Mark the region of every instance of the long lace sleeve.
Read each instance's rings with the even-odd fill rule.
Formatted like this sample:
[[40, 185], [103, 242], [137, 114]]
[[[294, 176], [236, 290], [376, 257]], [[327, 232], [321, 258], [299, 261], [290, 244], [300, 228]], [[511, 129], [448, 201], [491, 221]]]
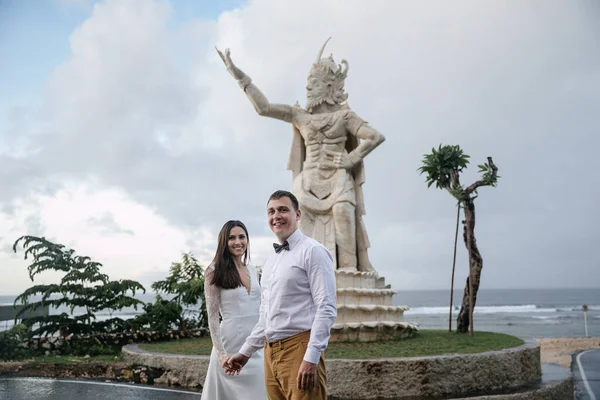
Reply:
[[207, 269], [205, 275], [205, 280], [204, 285], [206, 302], [208, 318], [208, 322], [211, 339], [217, 353], [218, 358], [221, 365], [228, 356], [224, 348], [221, 336], [219, 319], [220, 301], [220, 290], [216, 285], [211, 284], [214, 273], [214, 266], [210, 265]]

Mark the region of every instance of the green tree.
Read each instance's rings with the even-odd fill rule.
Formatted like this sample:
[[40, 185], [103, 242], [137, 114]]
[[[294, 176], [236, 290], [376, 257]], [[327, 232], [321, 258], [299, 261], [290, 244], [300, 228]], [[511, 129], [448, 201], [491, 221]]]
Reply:
[[421, 174], [426, 173], [426, 181], [429, 188], [435, 183], [437, 189], [445, 189], [455, 198], [464, 211], [463, 232], [463, 239], [468, 252], [469, 260], [469, 276], [466, 283], [460, 310], [457, 319], [457, 333], [473, 333], [473, 312], [476, 302], [483, 262], [481, 255], [478, 249], [475, 237], [475, 208], [474, 201], [478, 196], [478, 188], [486, 186], [496, 187], [499, 176], [497, 174], [498, 169], [495, 165], [491, 157], [487, 157], [487, 162], [478, 166], [481, 174], [481, 179], [466, 187], [460, 183], [460, 173], [469, 165], [469, 158], [458, 145], [440, 145], [437, 150], [433, 148], [431, 154], [424, 155], [422, 166], [418, 169]]
[[144, 305], [144, 312], [140, 315], [136, 316], [134, 323], [140, 327], [147, 328], [152, 331], [165, 332], [181, 324], [183, 309], [181, 305], [169, 300], [163, 299], [160, 295], [156, 295], [156, 299], [154, 303], [148, 303]]
[[[110, 314], [127, 307], [136, 307], [144, 303], [134, 297], [137, 291], [145, 292], [144, 286], [133, 280], [111, 281], [107, 275], [100, 272], [102, 264], [92, 261], [89, 257], [76, 255], [75, 250], [67, 249], [63, 245], [54, 243], [42, 237], [22, 236], [14, 242], [13, 249], [16, 253], [20, 245], [24, 250], [24, 260], [31, 258], [31, 264], [27, 267], [30, 279], [34, 281], [36, 275], [49, 271], [64, 272], [59, 284], [36, 285], [28, 289], [16, 298], [14, 304], [20, 303], [24, 305], [17, 317], [26, 312], [48, 304], [51, 309], [67, 308], [68, 312], [46, 316], [33, 317], [24, 321], [28, 328], [38, 324], [38, 328], [31, 330], [30, 335], [51, 335], [58, 332], [65, 337], [68, 333], [87, 334], [114, 332], [124, 329], [126, 321], [117, 317], [97, 322], [96, 313], [106, 309]], [[35, 296], [42, 296], [39, 300], [35, 301]]]
[[[181, 261], [172, 263], [169, 274], [166, 279], [152, 283], [152, 289], [157, 293], [163, 293], [171, 296], [170, 301], [179, 306], [181, 311], [181, 315], [179, 319], [179, 329], [184, 330], [187, 328], [208, 328], [208, 320], [205, 301], [204, 284], [204, 275], [203, 270], [196, 259], [191, 252], [183, 253]], [[157, 297], [157, 303], [162, 304], [162, 298]]]

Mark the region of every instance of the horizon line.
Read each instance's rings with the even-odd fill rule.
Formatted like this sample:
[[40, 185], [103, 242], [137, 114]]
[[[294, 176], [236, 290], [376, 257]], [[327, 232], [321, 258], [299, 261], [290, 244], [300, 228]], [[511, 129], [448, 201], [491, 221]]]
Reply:
[[[522, 290], [526, 291], [541, 290], [600, 290], [600, 286], [598, 287], [555, 287], [521, 288], [487, 288], [484, 290]], [[404, 289], [391, 287], [393, 288], [391, 289], [403, 292], [436, 291], [449, 291], [449, 288], [425, 289]], [[5, 297], [16, 297], [21, 294], [0, 294], [0, 296]], [[135, 294], [150, 295], [156, 295], [156, 292], [147, 291], [146, 293], [139, 292]], [[455, 288], [454, 291], [459, 293], [465, 289], [459, 289]], [[481, 287], [480, 289], [477, 294], [481, 293]]]

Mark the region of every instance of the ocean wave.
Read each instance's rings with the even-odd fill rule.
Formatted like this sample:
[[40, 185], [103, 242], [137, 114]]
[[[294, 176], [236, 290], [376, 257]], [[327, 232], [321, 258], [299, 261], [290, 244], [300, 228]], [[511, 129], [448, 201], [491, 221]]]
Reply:
[[[490, 306], [475, 306], [475, 314], [516, 313], [547, 313], [566, 312], [581, 311], [581, 308], [565, 307], [540, 307], [534, 304], [529, 304], [525, 305], [512, 305]], [[446, 314], [450, 311], [448, 306], [442, 307], [413, 307], [408, 311], [405, 312], [406, 315], [417, 314]], [[600, 310], [600, 306], [589, 306], [588, 309], [592, 311]], [[453, 312], [458, 312], [461, 307], [455, 306], [453, 308]]]
[[[446, 314], [450, 311], [448, 306], [444, 307], [410, 307], [410, 309], [404, 312], [405, 315], [418, 314]], [[453, 307], [453, 312], [459, 311], [459, 307]]]
[[[582, 307], [580, 306], [574, 306], [576, 307], [570, 306], [559, 306], [561, 307], [557, 307], [558, 311], [565, 312], [582, 312]], [[600, 311], [600, 305], [591, 305], [593, 306], [588, 306], [588, 311]]]
[[561, 325], [566, 323], [568, 323], [560, 319], [538, 319], [534, 317], [533, 322], [533, 323], [537, 324], [546, 325]]
[[549, 321], [555, 321], [573, 319], [576, 317], [572, 315], [547, 315], [545, 316], [532, 316], [531, 318], [540, 320]]

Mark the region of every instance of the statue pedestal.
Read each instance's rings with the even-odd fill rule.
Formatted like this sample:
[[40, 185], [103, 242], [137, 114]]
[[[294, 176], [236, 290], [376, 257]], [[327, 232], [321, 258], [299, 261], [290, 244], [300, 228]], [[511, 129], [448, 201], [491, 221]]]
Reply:
[[409, 307], [392, 305], [392, 296], [397, 293], [385, 284], [385, 279], [374, 272], [362, 272], [337, 270], [336, 274], [337, 294], [337, 317], [331, 331], [331, 341], [360, 341], [365, 342], [391, 339], [396, 338], [408, 337], [418, 330], [418, 324], [404, 322], [403, 314]]

